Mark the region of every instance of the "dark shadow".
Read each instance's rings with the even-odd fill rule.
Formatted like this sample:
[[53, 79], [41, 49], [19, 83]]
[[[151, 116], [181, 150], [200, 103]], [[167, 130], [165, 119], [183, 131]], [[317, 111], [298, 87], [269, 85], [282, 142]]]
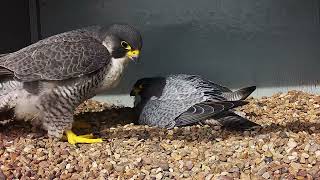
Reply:
[[[285, 126], [276, 124], [264, 126], [261, 128], [250, 131], [232, 131], [224, 128], [218, 129], [207, 126], [196, 125], [187, 127], [182, 127], [171, 130], [146, 126], [135, 125], [125, 126], [131, 123], [134, 123], [137, 118], [133, 112], [132, 108], [125, 107], [121, 108], [113, 108], [105, 110], [101, 112], [87, 112], [75, 115], [75, 122], [88, 122], [91, 127], [74, 128], [77, 133], [82, 134], [90, 132], [94, 130], [97, 135], [109, 140], [116, 139], [114, 138], [121, 139], [136, 138], [139, 140], [148, 140], [161, 141], [167, 139], [172, 140], [199, 141], [206, 142], [226, 139], [233, 136], [244, 137], [254, 137], [260, 135], [271, 133], [277, 133], [283, 138], [288, 138], [284, 132], [292, 132], [296, 133], [301, 132], [306, 132], [310, 134], [315, 133], [320, 133], [320, 123], [312, 123], [296, 121], [294, 122], [288, 122]], [[11, 121], [4, 125], [0, 125], [0, 137], [6, 136], [7, 139], [12, 140], [19, 137], [46, 138], [46, 133], [38, 130], [33, 132], [30, 124], [22, 121]], [[114, 128], [116, 127], [122, 127], [120, 128]]]

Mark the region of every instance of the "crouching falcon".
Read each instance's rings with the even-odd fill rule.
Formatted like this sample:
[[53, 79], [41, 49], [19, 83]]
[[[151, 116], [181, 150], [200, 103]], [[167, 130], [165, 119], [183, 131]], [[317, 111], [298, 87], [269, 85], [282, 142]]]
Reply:
[[125, 67], [129, 61], [138, 59], [142, 45], [142, 39], [140, 33], [133, 27], [129, 25], [119, 24], [115, 24], [108, 27], [95, 26], [69, 31], [49, 37], [13, 53], [0, 57], [0, 111], [6, 111], [14, 108], [16, 119], [30, 120], [33, 125], [40, 126], [45, 129], [50, 137], [62, 138], [63, 134], [65, 133], [69, 143], [73, 144], [80, 143], [88, 143], [101, 142], [101, 139], [94, 139], [88, 136], [77, 136], [71, 131], [73, 120], [73, 113], [76, 107], [84, 101], [103, 91], [107, 90], [117, 85]]
[[135, 110], [139, 116], [138, 123], [157, 127], [170, 129], [175, 127], [191, 125], [196, 123], [207, 124], [216, 124], [221, 125], [229, 129], [238, 130], [245, 130], [261, 126], [239, 115], [238, 115], [234, 108], [247, 104], [249, 102], [243, 101], [257, 88], [253, 86], [240, 89], [236, 91], [232, 91], [226, 87], [216, 84], [197, 75], [177, 74], [175, 75], [169, 75], [165, 77], [152, 77], [139, 79], [134, 85], [130, 95], [135, 97]]

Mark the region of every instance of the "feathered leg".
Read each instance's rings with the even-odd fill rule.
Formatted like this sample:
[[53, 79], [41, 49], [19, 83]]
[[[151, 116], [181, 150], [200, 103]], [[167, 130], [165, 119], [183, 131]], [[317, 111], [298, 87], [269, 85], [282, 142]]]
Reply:
[[43, 98], [42, 104], [42, 108], [41, 108], [44, 113], [43, 122], [44, 127], [48, 130], [48, 136], [62, 138], [64, 132], [66, 134], [67, 140], [70, 144], [85, 143], [94, 143], [103, 142], [102, 138], [94, 139], [91, 134], [78, 136], [72, 132], [72, 125], [74, 120], [73, 116], [73, 112], [75, 108], [80, 102], [74, 94], [70, 90], [66, 89], [56, 89], [51, 93], [47, 97]]

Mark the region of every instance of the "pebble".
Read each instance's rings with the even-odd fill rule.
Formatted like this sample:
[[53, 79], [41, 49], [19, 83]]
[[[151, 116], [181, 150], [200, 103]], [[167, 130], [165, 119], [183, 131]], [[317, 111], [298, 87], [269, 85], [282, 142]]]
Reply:
[[4, 174], [0, 168], [0, 180], [6, 180], [7, 179], [5, 175]]
[[190, 171], [191, 169], [192, 171], [193, 165], [192, 161], [188, 161], [185, 163], [185, 167], [188, 168], [186, 169]]
[[268, 172], [266, 172], [262, 174], [262, 177], [266, 179], [269, 179], [270, 177], [270, 173]]
[[22, 150], [26, 153], [29, 153], [33, 148], [34, 150], [34, 146], [32, 145], [28, 145]]
[[320, 151], [318, 150], [319, 151], [315, 151], [315, 155], [316, 157], [320, 157]]
[[5, 175], [9, 180], [22, 175], [36, 179], [54, 178], [59, 179], [102, 179], [107, 177], [111, 179], [180, 179], [260, 179], [294, 179], [295, 177], [303, 179], [314, 179], [320, 175], [319, 169], [320, 161], [320, 129], [315, 128], [316, 119], [320, 119], [320, 106], [315, 109], [314, 104], [320, 104], [320, 96], [308, 94], [296, 91], [292, 91], [258, 99], [248, 98], [249, 104], [239, 108], [251, 120], [264, 126], [258, 131], [252, 131], [238, 132], [228, 131], [223, 128], [212, 129], [208, 126], [195, 126], [176, 128], [170, 130], [129, 124], [124, 120], [116, 118], [127, 113], [131, 109], [119, 107], [115, 109], [101, 110], [101, 104], [92, 102], [86, 104], [97, 106], [91, 109], [82, 106], [89, 115], [82, 114], [74, 116], [76, 120], [81, 117], [93, 121], [105, 122], [96, 127], [104, 128], [105, 132], [100, 135], [105, 136], [108, 141], [97, 144], [80, 144], [76, 147], [72, 146], [67, 143], [32, 134], [30, 126], [21, 121], [4, 127], [0, 135], [0, 176]]

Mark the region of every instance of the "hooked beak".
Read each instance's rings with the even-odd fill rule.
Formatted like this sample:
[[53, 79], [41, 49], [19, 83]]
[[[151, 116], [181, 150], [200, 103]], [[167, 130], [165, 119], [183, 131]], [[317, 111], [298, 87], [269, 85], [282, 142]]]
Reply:
[[131, 50], [127, 52], [127, 57], [134, 61], [138, 60], [140, 52], [139, 50]]
[[136, 88], [133, 88], [130, 93], [130, 96], [136, 96], [140, 93], [140, 89]]

